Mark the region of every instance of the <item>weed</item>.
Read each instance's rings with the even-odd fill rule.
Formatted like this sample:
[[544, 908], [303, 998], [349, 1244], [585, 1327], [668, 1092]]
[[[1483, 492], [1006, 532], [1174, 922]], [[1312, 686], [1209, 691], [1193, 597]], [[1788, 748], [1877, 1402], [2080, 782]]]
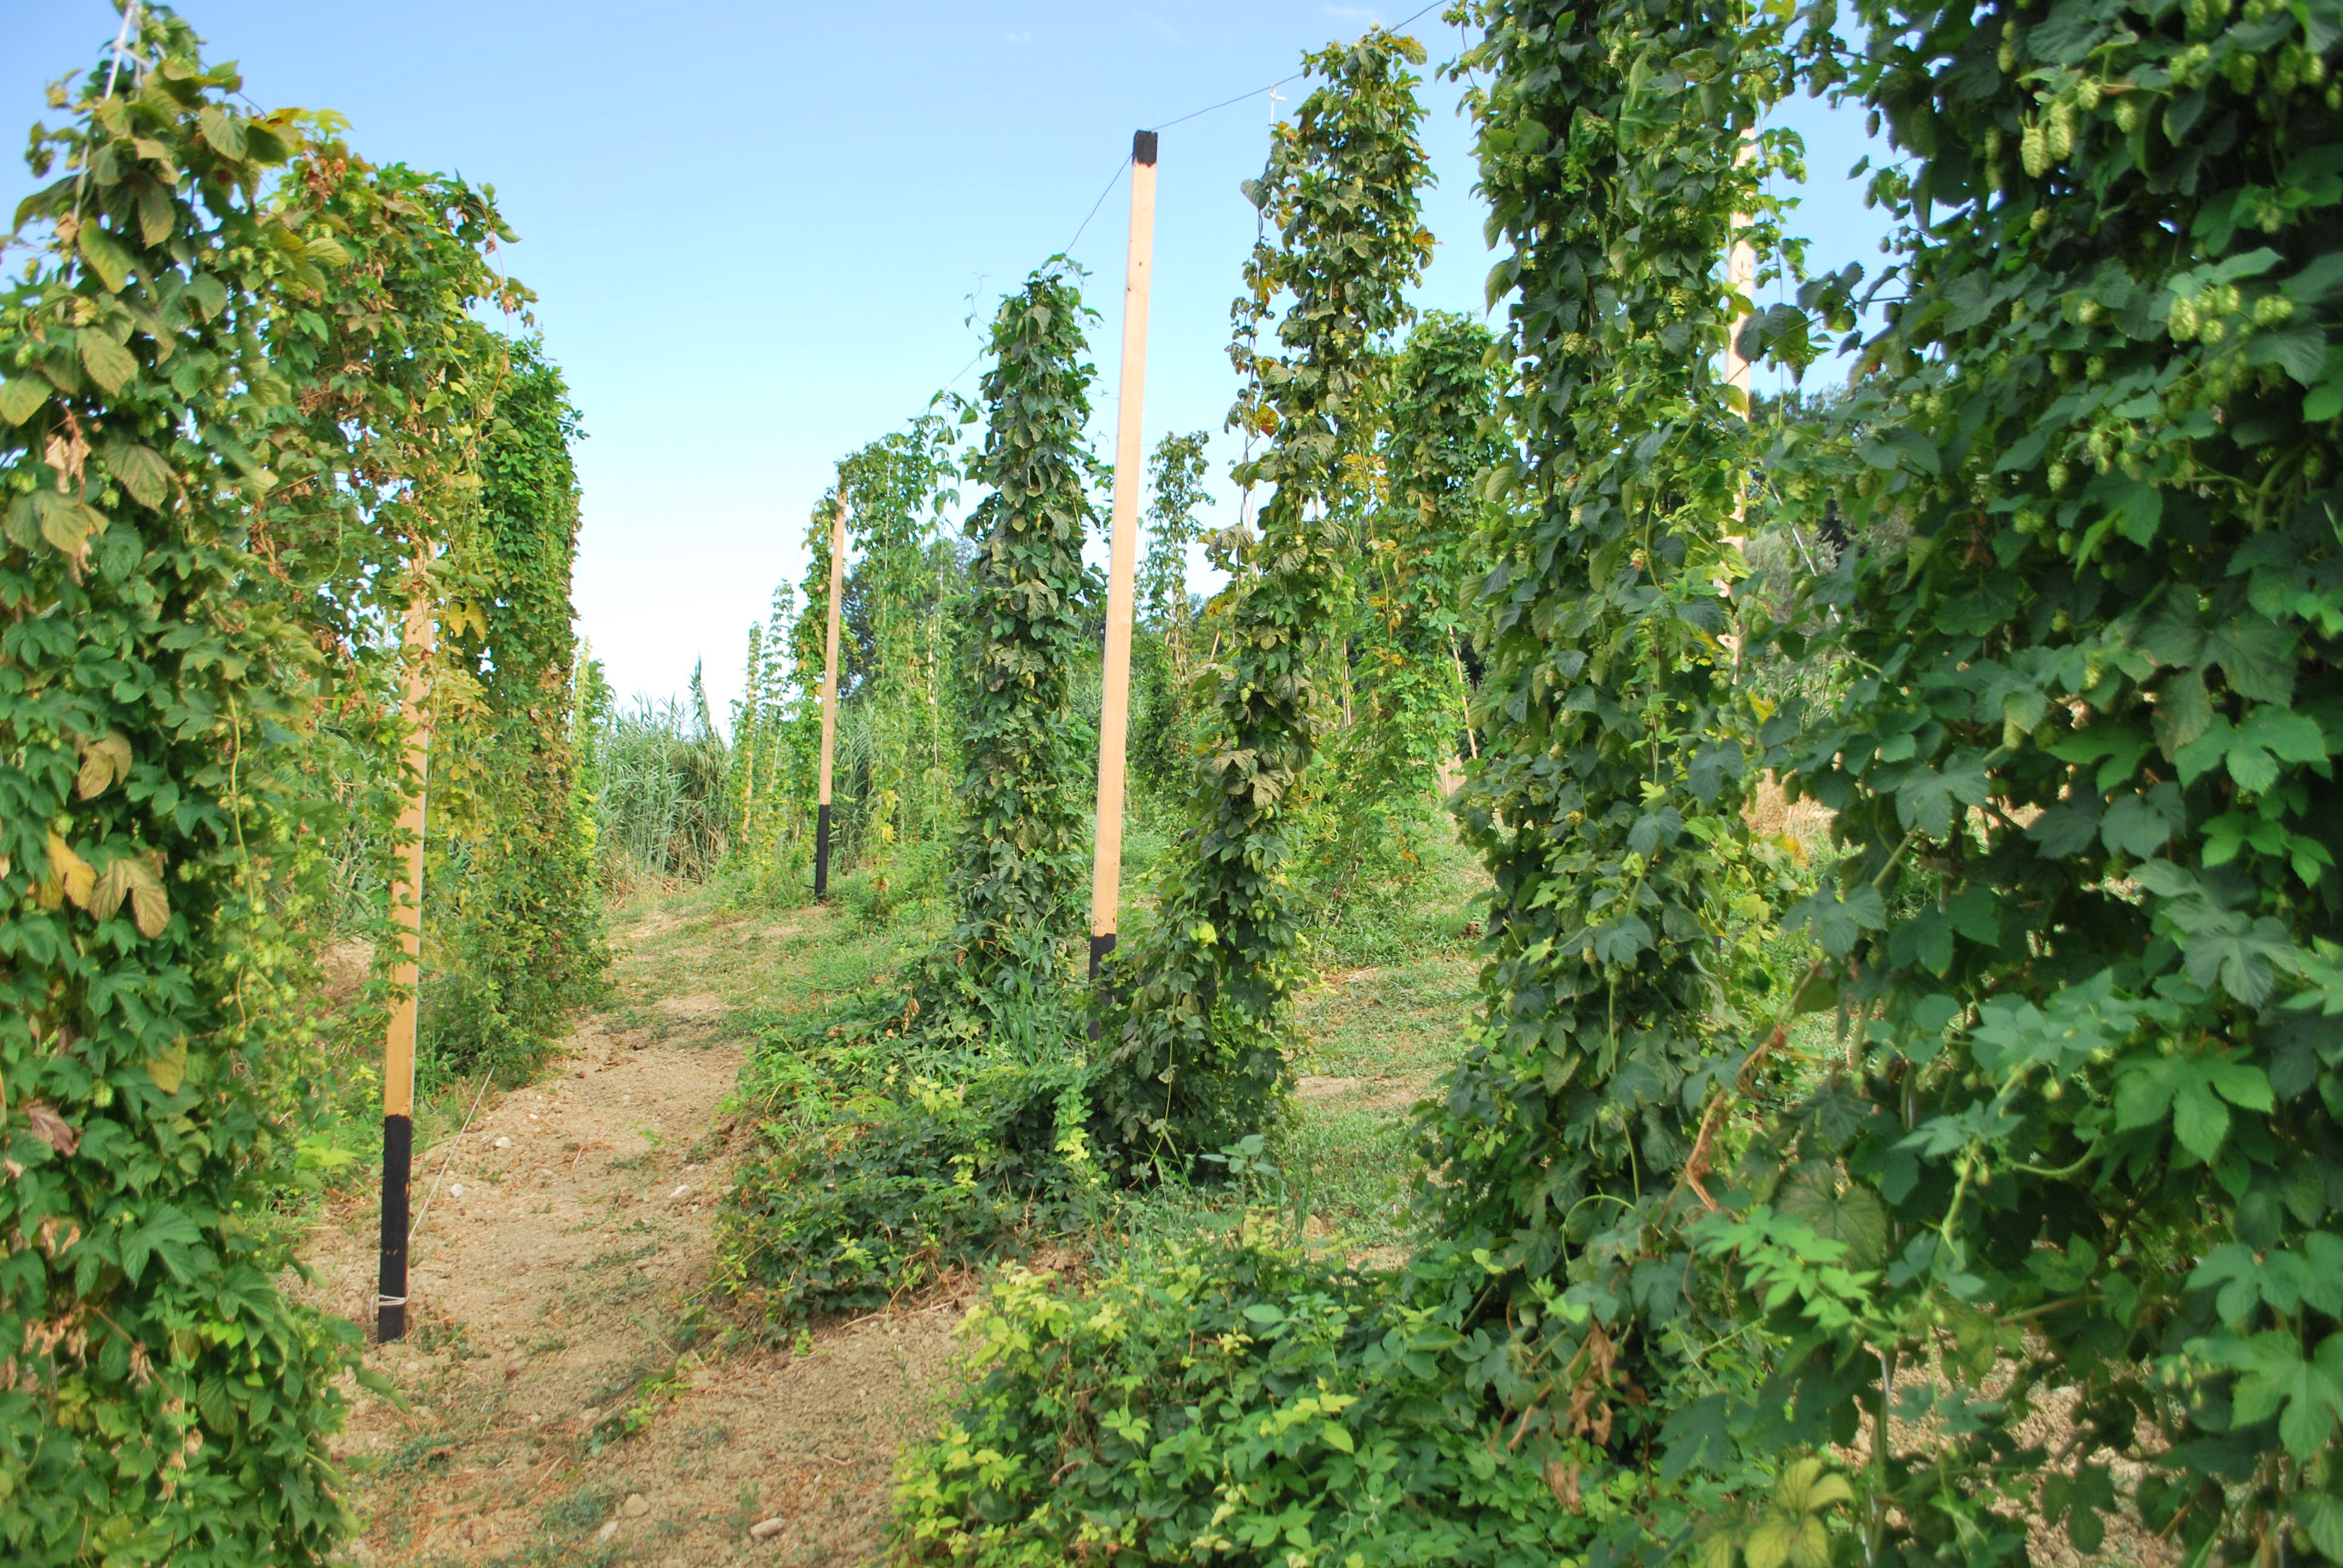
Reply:
[[607, 1483], [587, 1483], [548, 1504], [540, 1517], [547, 1533], [557, 1535], [576, 1535], [595, 1530], [604, 1522], [619, 1493], [616, 1485]]

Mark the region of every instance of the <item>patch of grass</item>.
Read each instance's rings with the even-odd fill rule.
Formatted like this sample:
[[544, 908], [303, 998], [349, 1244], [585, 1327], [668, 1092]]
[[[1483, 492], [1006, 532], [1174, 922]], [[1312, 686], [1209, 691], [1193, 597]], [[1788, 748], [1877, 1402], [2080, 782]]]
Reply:
[[1308, 1040], [1295, 1064], [1302, 1072], [1363, 1079], [1392, 1078], [1419, 1091], [1462, 1056], [1477, 993], [1477, 963], [1469, 953], [1442, 952], [1433, 956], [1333, 974], [1297, 1001], [1297, 1018]]
[[1409, 1234], [1408, 1200], [1416, 1180], [1403, 1109], [1321, 1110], [1305, 1105], [1281, 1131], [1269, 1147], [1283, 1170], [1294, 1209], [1328, 1228], [1346, 1241], [1378, 1247], [1402, 1243]]
[[539, 1517], [548, 1533], [558, 1535], [575, 1535], [595, 1531], [605, 1520], [621, 1493], [614, 1483], [588, 1482], [549, 1503]]
[[1363, 878], [1307, 889], [1302, 897], [1316, 905], [1305, 913], [1306, 958], [1324, 970], [1401, 961], [1438, 952], [1469, 955], [1483, 930], [1490, 881], [1476, 858], [1447, 830], [1433, 832], [1422, 847], [1422, 859], [1406, 875], [1391, 878]]
[[608, 1445], [634, 1436], [649, 1426], [662, 1407], [693, 1387], [693, 1363], [688, 1357], [679, 1357], [671, 1362], [650, 1369], [634, 1379], [614, 1409], [596, 1422], [587, 1439], [588, 1454], [597, 1453]]
[[382, 1460], [381, 1468], [393, 1473], [419, 1471], [429, 1465], [444, 1463], [449, 1456], [449, 1451], [458, 1439], [454, 1432], [436, 1430], [411, 1439], [394, 1452]]
[[459, 1320], [445, 1319], [417, 1313], [418, 1320], [413, 1326], [409, 1338], [416, 1349], [432, 1357], [454, 1360], [468, 1359], [479, 1353], [470, 1343], [467, 1325]]

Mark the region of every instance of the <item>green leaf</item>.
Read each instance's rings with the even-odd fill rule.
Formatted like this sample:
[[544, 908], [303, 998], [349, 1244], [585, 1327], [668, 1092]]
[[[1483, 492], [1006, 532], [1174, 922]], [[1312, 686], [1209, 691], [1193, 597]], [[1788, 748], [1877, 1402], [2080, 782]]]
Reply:
[[1886, 912], [1882, 896], [1875, 885], [1865, 881], [1842, 900], [1834, 890], [1825, 889], [1793, 906], [1785, 915], [1785, 924], [1794, 928], [1802, 924], [1811, 929], [1827, 954], [1841, 959], [1850, 953], [1864, 931], [1884, 929]]
[[2248, 362], [2257, 366], [2278, 365], [2297, 383], [2308, 387], [2318, 382], [2328, 356], [2323, 328], [2314, 325], [2305, 324], [2258, 335], [2248, 348]]
[[1784, 1184], [1775, 1202], [1779, 1213], [1811, 1228], [1819, 1238], [1845, 1244], [1845, 1263], [1853, 1270], [1865, 1271], [1878, 1268], [1885, 1261], [1889, 1240], [1889, 1217], [1884, 1202], [1865, 1182], [1840, 1176], [1834, 1163], [1804, 1167]]
[[186, 292], [206, 321], [216, 319], [226, 307], [227, 301], [227, 289], [216, 276], [208, 273], [198, 273], [189, 280]]
[[44, 487], [19, 494], [10, 507], [3, 526], [6, 538], [20, 548], [30, 548], [37, 538], [67, 556], [79, 557], [91, 537], [107, 525], [103, 514], [55, 490]]
[[159, 509], [171, 492], [172, 474], [162, 455], [150, 447], [126, 442], [106, 446], [103, 452], [106, 467], [133, 499], [150, 509]]
[[1331, 1446], [1345, 1453], [1350, 1453], [1355, 1451], [1354, 1440], [1346, 1428], [1338, 1422], [1330, 1421], [1323, 1423], [1322, 1433], [1323, 1440]]
[[246, 147], [245, 129], [238, 116], [217, 105], [208, 105], [198, 113], [197, 121], [201, 137], [226, 159], [240, 163], [245, 158]]
[[2295, 1517], [2316, 1548], [2330, 1560], [2343, 1561], [2343, 1500], [2325, 1492], [2305, 1494], [2297, 1502]]
[[84, 223], [76, 234], [76, 249], [109, 293], [119, 293], [128, 281], [132, 263], [129, 253], [93, 221]]
[[2168, 783], [2160, 785], [2145, 794], [2127, 794], [2113, 800], [2101, 820], [2100, 838], [2108, 850], [2143, 860], [2156, 856], [2185, 822], [2185, 803], [2177, 789]]
[[2175, 1059], [2154, 1058], [2118, 1072], [2116, 1099], [2117, 1131], [2126, 1131], [2155, 1124], [2165, 1118], [2176, 1092], [2178, 1070]]
[[138, 183], [137, 209], [142, 241], [149, 247], [160, 246], [169, 238], [176, 226], [176, 209], [172, 188], [159, 180], [146, 179]]
[[85, 328], [78, 336], [79, 359], [91, 378], [108, 393], [118, 392], [137, 372], [137, 362], [127, 350], [102, 333]]
[[22, 424], [47, 401], [51, 391], [45, 384], [30, 377], [21, 377], [0, 382], [0, 418], [12, 425]]
[[2198, 1058], [2197, 1066], [2205, 1080], [2225, 1099], [2238, 1107], [2267, 1113], [2274, 1110], [2275, 1101], [2271, 1085], [2264, 1070], [2250, 1063], [2222, 1058]]
[[2174, 1134], [2182, 1146], [2207, 1164], [2212, 1162], [2227, 1136], [2231, 1113], [2204, 1081], [2193, 1079], [2179, 1085], [2172, 1102]]
[[192, 1276], [190, 1249], [202, 1243], [202, 1234], [191, 1221], [176, 1208], [166, 1206], [156, 1210], [139, 1229], [126, 1237], [122, 1244], [122, 1268], [134, 1285], [143, 1274], [150, 1256], [161, 1260], [174, 1277], [183, 1282]]

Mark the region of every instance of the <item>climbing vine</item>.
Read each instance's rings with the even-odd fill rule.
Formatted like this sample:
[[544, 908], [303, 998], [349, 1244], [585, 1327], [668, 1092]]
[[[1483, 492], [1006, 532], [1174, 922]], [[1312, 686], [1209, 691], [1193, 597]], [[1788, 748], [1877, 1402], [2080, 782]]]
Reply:
[[[1827, 958], [1823, 993], [1846, 1018], [1842, 1060], [1765, 1131], [1742, 1191], [1704, 1226], [1789, 1342], [1769, 1398], [1686, 1412], [1686, 1450], [1825, 1443], [1867, 1425], [1869, 1458], [1852, 1479], [1862, 1549], [1873, 1561], [2035, 1562], [2026, 1514], [2092, 1553], [2122, 1513], [2198, 1561], [2343, 1561], [2343, 1495], [2334, 1466], [2343, 1401], [2343, 1253], [2333, 1201], [2338, 1077], [2337, 688], [2336, 419], [2343, 411], [2343, 184], [2336, 19], [2328, 9], [2191, 5], [1864, 5], [1868, 44], [1828, 59], [1913, 159], [1875, 184], [1910, 224], [1889, 327], [1865, 347], [1864, 429], [1838, 478], [1853, 548], [1785, 644], [1831, 630], [1852, 682], [1785, 745], [1790, 784], [1835, 810], [1839, 875], [1801, 910]], [[1885, 1423], [1924, 1412], [1941, 1439], [1920, 1448]], [[1923, 1409], [1905, 1391], [1935, 1365]]]
[[478, 486], [469, 544], [479, 613], [450, 626], [444, 655], [479, 696], [439, 739], [439, 775], [467, 781], [466, 810], [441, 812], [449, 827], [426, 875], [430, 969], [423, 1017], [430, 1042], [451, 1069], [490, 1064], [509, 1081], [533, 1070], [558, 1040], [568, 1010], [588, 997], [607, 960], [592, 858], [590, 819], [578, 799], [568, 708], [575, 645], [570, 592], [579, 501], [569, 447], [579, 432], [562, 377], [534, 341], [509, 342], [488, 336], [478, 347], [495, 392], [486, 432], [468, 458]]
[[338, 1422], [350, 1332], [287, 1301], [277, 1287], [289, 1248], [267, 1218], [266, 1181], [317, 1107], [318, 1081], [300, 983], [315, 955], [296, 920], [323, 897], [322, 860], [306, 824], [334, 810], [305, 747], [335, 677], [320, 650], [315, 595], [336, 543], [321, 512], [287, 508], [256, 528], [282, 462], [306, 461], [282, 365], [262, 348], [282, 286], [316, 288], [343, 255], [326, 226], [259, 194], [304, 139], [295, 116], [246, 114], [232, 68], [204, 65], [184, 24], [148, 6], [125, 54], [52, 97], [70, 119], [33, 136], [34, 171], [61, 176], [30, 199], [32, 264], [0, 303], [0, 1538], [12, 1563], [319, 1562], [347, 1527], [324, 1442]]
[[[1264, 176], [1245, 187], [1269, 226], [1247, 265], [1232, 357], [1251, 382], [1232, 417], [1272, 442], [1237, 475], [1241, 484], [1274, 486], [1243, 552], [1215, 667], [1219, 712], [1197, 769], [1194, 839], [1170, 871], [1146, 945], [1115, 966], [1103, 1101], [1116, 1139], [1136, 1151], [1165, 1144], [1189, 1156], [1222, 1147], [1260, 1125], [1283, 1075], [1284, 1005], [1296, 979], [1297, 914], [1286, 891], [1290, 798], [1316, 749], [1327, 715], [1312, 676], [1335, 632], [1345, 581], [1335, 508], [1342, 499], [1342, 456], [1364, 447], [1376, 416], [1370, 393], [1377, 347], [1411, 316], [1402, 291], [1420, 276], [1433, 241], [1419, 223], [1419, 192], [1429, 175], [1415, 133], [1422, 113], [1406, 65], [1424, 59], [1416, 41], [1380, 30], [1306, 57], [1306, 70], [1324, 81], [1276, 133]], [[1282, 355], [1259, 351], [1253, 334], [1288, 299], [1277, 333]]]
[[1463, 317], [1434, 311], [1418, 325], [1391, 368], [1382, 450], [1383, 496], [1362, 512], [1357, 558], [1359, 616], [1351, 643], [1357, 717], [1342, 738], [1324, 854], [1341, 898], [1367, 869], [1403, 883], [1432, 827], [1441, 768], [1470, 749], [1463, 658], [1467, 598], [1485, 569], [1486, 480], [1513, 450], [1499, 430], [1489, 365], [1494, 344], [1489, 330]]
[[975, 548], [965, 604], [965, 731], [953, 928], [899, 983], [873, 986], [759, 1058], [745, 1091], [766, 1111], [726, 1211], [723, 1271], [779, 1326], [819, 1312], [879, 1306], [947, 1270], [973, 1266], [1015, 1250], [1040, 1226], [1057, 1223], [1091, 1191], [1077, 1015], [1068, 995], [1067, 941], [1079, 930], [1090, 741], [1073, 710], [1074, 678], [1090, 654], [1089, 614], [1097, 587], [1081, 555], [1093, 516], [1085, 486], [1091, 467], [1083, 438], [1092, 367], [1084, 360], [1084, 311], [1071, 264], [1055, 260], [1003, 300], [991, 327], [992, 366], [981, 383], [987, 432], [966, 473], [988, 490], [966, 523]]
[[1209, 432], [1165, 435], [1148, 459], [1151, 495], [1144, 518], [1148, 549], [1139, 564], [1135, 586], [1139, 618], [1133, 642], [1129, 749], [1131, 775], [1147, 796], [1176, 800], [1193, 767], [1190, 754], [1199, 714], [1194, 688], [1200, 604], [1187, 586], [1187, 555], [1201, 532], [1196, 513], [1204, 501]]
[[[850, 546], [858, 554], [846, 583], [844, 615], [853, 632], [854, 660], [841, 669], [841, 699], [850, 678], [855, 709], [853, 780], [859, 798], [854, 827], [861, 847], [870, 849], [948, 837], [955, 821], [956, 732], [949, 695], [952, 559], [937, 524], [958, 497], [950, 483], [960, 457], [951, 424], [931, 411], [850, 455], [840, 466], [840, 487], [846, 499]], [[829, 561], [826, 534], [820, 559]]]
[[1077, 928], [1086, 843], [1081, 728], [1072, 712], [1072, 677], [1090, 654], [1086, 611], [1095, 586], [1081, 555], [1094, 516], [1084, 485], [1090, 465], [1083, 439], [1092, 368], [1084, 359], [1084, 307], [1070, 264], [1046, 266], [1003, 302], [990, 331], [994, 362], [981, 387], [988, 417], [983, 447], [970, 458], [968, 476], [990, 490], [969, 518], [968, 532], [977, 542], [969, 608], [971, 679], [966, 708], [963, 815], [956, 882], [961, 922], [950, 942], [957, 981], [979, 998], [1053, 992], [1061, 977], [1062, 943]]
[[1789, 80], [1781, 14], [1745, 19], [1689, 0], [1611, 0], [1590, 10], [1541, 2], [1483, 5], [1488, 34], [1465, 62], [1494, 75], [1470, 95], [1480, 126], [1482, 177], [1506, 246], [1490, 286], [1513, 295], [1506, 346], [1518, 372], [1503, 407], [1522, 447], [1515, 499], [1494, 515], [1476, 610], [1484, 672], [1476, 705], [1486, 738], [1459, 799], [1462, 829], [1493, 875], [1480, 1033], [1420, 1129], [1435, 1180], [1424, 1195], [1443, 1242], [1490, 1271], [1481, 1299], [1512, 1345], [1469, 1370], [1523, 1424], [1571, 1444], [1593, 1479], [1647, 1451], [1678, 1377], [1716, 1378], [1730, 1362], [1699, 1363], [1703, 1336], [1727, 1334], [1676, 1231], [1714, 1153], [1703, 1139], [1703, 1106], [1742, 1070], [1745, 1053], [1727, 990], [1729, 902], [1750, 884], [1741, 805], [1755, 729], [1730, 678], [1728, 586], [1740, 568], [1733, 535], [1753, 440], [1715, 358], [1738, 310], [1721, 264], [1736, 227], [1765, 256], [1778, 244], [1764, 170], [1795, 144], [1777, 130], [1744, 144]]

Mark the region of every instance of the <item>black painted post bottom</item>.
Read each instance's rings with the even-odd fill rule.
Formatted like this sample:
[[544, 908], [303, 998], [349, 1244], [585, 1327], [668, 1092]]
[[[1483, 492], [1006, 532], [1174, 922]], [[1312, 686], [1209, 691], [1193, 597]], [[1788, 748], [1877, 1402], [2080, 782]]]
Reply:
[[819, 805], [816, 845], [815, 849], [813, 894], [816, 901], [826, 900], [828, 888], [832, 809], [829, 803]]
[[[1090, 940], [1089, 960], [1089, 976], [1094, 982], [1100, 976], [1104, 958], [1113, 951], [1117, 943], [1117, 933], [1109, 932], [1101, 934], [1093, 934]], [[1101, 1024], [1094, 1011], [1088, 1031], [1091, 1043], [1096, 1044], [1100, 1037]]]
[[383, 1344], [402, 1339], [406, 1329], [408, 1263], [409, 1197], [412, 1150], [412, 1124], [410, 1117], [394, 1114], [385, 1116], [379, 1272], [377, 1301], [376, 1340]]

